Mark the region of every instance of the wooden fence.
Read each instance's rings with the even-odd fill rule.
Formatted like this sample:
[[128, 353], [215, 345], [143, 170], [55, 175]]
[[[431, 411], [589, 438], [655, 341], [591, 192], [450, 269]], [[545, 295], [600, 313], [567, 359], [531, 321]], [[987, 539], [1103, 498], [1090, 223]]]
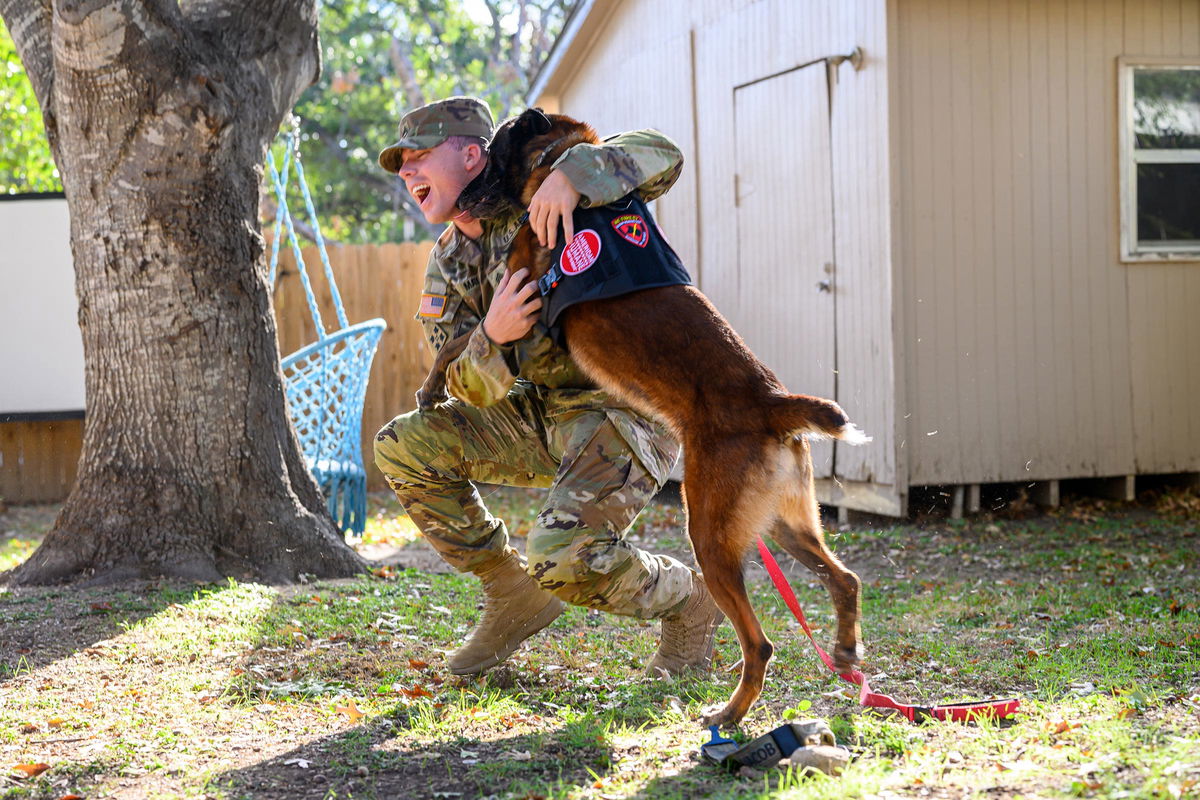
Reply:
[[53, 502], [64, 499], [74, 483], [82, 446], [83, 420], [79, 418], [56, 418], [52, 415], [31, 415], [26, 419], [8, 419], [0, 418], [0, 463], [0, 508], [6, 502], [36, 503]]
[[[363, 452], [371, 489], [387, 488], [373, 462], [372, 443], [375, 432], [393, 417], [415, 407], [414, 394], [432, 362], [418, 322], [414, 318], [422, 289], [425, 266], [432, 243], [375, 245], [329, 245], [329, 256], [350, 323], [355, 323], [379, 317], [388, 322], [372, 366], [363, 416]], [[36, 418], [0, 422], [0, 501], [25, 503], [61, 501], [74, 484], [81, 449], [83, 420]], [[274, 299], [281, 353], [286, 355], [316, 340], [316, 333], [291, 252], [285, 247], [280, 256], [280, 272], [275, 286]], [[339, 327], [317, 249], [312, 246], [302, 251], [328, 332]]]
[[[363, 414], [363, 452], [370, 490], [387, 488], [373, 462], [372, 443], [375, 432], [395, 416], [415, 407], [414, 395], [433, 361], [415, 316], [423, 285], [424, 272], [432, 243], [414, 244], [358, 245], [328, 245], [328, 254], [350, 324], [379, 317], [388, 322], [373, 363]], [[288, 354], [316, 340], [316, 333], [292, 255], [289, 249], [281, 252], [274, 297], [281, 355]], [[316, 246], [303, 249], [302, 253], [327, 332], [339, 326]]]

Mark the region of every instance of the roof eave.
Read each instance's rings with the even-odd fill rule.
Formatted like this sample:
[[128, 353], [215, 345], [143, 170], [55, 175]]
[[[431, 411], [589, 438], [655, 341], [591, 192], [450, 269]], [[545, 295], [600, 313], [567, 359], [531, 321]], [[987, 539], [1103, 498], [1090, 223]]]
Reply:
[[578, 35], [584, 27], [585, 23], [600, 3], [596, 0], [580, 0], [566, 20], [562, 31], [556, 40], [549, 54], [536, 74], [526, 94], [526, 104], [532, 106], [541, 98], [554, 83], [554, 79], [569, 54], [577, 44]]

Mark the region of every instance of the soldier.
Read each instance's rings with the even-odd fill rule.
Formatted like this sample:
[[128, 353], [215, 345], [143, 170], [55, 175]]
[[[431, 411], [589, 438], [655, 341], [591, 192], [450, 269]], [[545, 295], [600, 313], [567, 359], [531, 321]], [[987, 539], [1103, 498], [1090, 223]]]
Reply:
[[[379, 165], [402, 178], [429, 222], [450, 223], [431, 252], [417, 316], [433, 349], [470, 330], [469, 347], [446, 369], [450, 399], [428, 411], [415, 410], [394, 419], [376, 435], [375, 461], [416, 526], [450, 566], [479, 576], [486, 597], [482, 617], [465, 644], [448, 656], [454, 674], [479, 674], [505, 659], [526, 639], [552, 622], [562, 611], [563, 601], [622, 615], [663, 620], [660, 644], [648, 670], [652, 676], [710, 667], [714, 632], [722, 618], [700, 575], [672, 557], [644, 552], [623, 537], [628, 527], [668, 477], [680, 450], [666, 430], [594, 387], [538, 320], [541, 297], [523, 269], [504, 279], [508, 247], [522, 223], [518, 216], [478, 221], [457, 208], [458, 194], [486, 166], [493, 121], [487, 106], [475, 98], [454, 97], [414, 109], [400, 120], [398, 141], [380, 153]], [[650, 130], [618, 134], [599, 146], [578, 144], [562, 156], [529, 205], [529, 219], [542, 246], [555, 247], [560, 221], [569, 242], [576, 205], [604, 205], [636, 190], [647, 201], [664, 193], [679, 175], [683, 156], [668, 138]], [[505, 523], [489, 514], [472, 481], [550, 489], [526, 542], [527, 563], [509, 545]]]

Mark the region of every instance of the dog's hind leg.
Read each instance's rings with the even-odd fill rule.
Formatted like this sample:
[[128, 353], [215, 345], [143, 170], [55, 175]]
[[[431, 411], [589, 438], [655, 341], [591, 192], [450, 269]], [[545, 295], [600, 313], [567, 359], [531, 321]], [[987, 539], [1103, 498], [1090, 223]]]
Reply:
[[705, 725], [724, 725], [738, 722], [761, 693], [768, 663], [773, 653], [773, 646], [764, 633], [747, 596], [742, 569], [743, 556], [756, 533], [767, 525], [775, 511], [769, 469], [765, 475], [757, 449], [734, 444], [717, 450], [691, 442], [684, 445], [686, 458], [684, 494], [688, 517], [688, 529], [695, 553], [709, 591], [736, 631], [742, 651], [742, 669], [739, 684], [726, 706], [703, 721]]
[[828, 590], [837, 614], [838, 626], [833, 656], [836, 667], [845, 673], [861, 661], [859, 625], [861, 582], [857, 575], [845, 567], [829, 549], [823, 535], [816, 497], [808, 441], [800, 437], [791, 446], [796, 465], [793, 480], [789, 481], [782, 494], [779, 517], [771, 531], [772, 537], [781, 547], [816, 574]]

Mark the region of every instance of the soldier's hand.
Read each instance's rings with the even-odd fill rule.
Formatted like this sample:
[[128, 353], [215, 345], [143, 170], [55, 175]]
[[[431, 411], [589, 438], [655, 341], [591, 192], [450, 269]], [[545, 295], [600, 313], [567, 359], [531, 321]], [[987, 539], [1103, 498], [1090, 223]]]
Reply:
[[530, 223], [541, 247], [552, 248], [556, 247], [558, 226], [561, 220], [565, 234], [565, 241], [570, 242], [574, 235], [573, 224], [573, 213], [580, 200], [581, 195], [562, 171], [556, 168], [547, 177], [531, 199], [528, 210]]
[[492, 342], [502, 345], [515, 341], [523, 337], [530, 331], [537, 319], [542, 303], [536, 282], [527, 280], [530, 273], [528, 269], [523, 268], [502, 278], [483, 322], [484, 332]]

